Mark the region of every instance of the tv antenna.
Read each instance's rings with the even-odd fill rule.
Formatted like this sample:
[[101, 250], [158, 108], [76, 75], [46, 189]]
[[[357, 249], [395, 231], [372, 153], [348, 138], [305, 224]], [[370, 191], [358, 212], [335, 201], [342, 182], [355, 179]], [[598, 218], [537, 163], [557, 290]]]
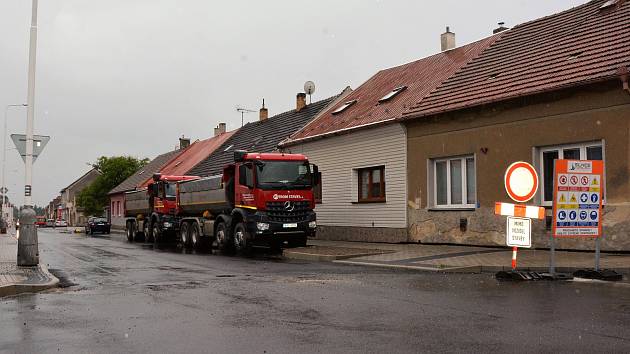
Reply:
[[238, 106], [236, 106], [236, 111], [240, 113], [241, 113], [241, 128], [244, 124], [244, 114], [247, 113], [252, 113], [256, 111], [249, 109]]
[[312, 103], [312, 96], [311, 96], [315, 91], [315, 86], [314, 82], [310, 81], [306, 81], [304, 85], [304, 89], [305, 93], [309, 95], [309, 104]]

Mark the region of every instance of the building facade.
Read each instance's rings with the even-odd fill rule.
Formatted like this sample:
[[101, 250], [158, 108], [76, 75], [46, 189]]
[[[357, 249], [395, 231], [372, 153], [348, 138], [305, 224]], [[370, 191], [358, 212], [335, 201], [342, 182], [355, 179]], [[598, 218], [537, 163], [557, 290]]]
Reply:
[[69, 226], [83, 226], [87, 220], [87, 216], [84, 214], [82, 209], [78, 207], [76, 202], [78, 194], [85, 188], [89, 186], [101, 174], [96, 169], [92, 169], [78, 179], [68, 186], [60, 191], [61, 200], [60, 201], [61, 210], [62, 214], [61, 219], [66, 220]]

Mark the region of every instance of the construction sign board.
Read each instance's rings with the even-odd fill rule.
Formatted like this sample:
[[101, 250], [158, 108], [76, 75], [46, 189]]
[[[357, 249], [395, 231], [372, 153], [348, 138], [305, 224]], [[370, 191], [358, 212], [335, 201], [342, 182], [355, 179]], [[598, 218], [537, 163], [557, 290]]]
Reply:
[[602, 210], [603, 182], [604, 162], [597, 160], [555, 160], [553, 219], [553, 237], [602, 237]]
[[516, 247], [531, 248], [531, 219], [527, 218], [513, 217], [507, 216], [507, 233], [506, 244], [509, 246]]

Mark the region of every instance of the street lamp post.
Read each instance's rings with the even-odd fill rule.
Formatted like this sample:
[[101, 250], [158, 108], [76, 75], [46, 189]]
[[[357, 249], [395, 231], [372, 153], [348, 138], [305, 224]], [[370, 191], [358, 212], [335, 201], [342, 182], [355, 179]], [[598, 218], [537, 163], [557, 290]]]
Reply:
[[18, 242], [17, 266], [36, 266], [39, 264], [38, 243], [37, 229], [35, 225], [36, 216], [32, 204], [32, 177], [33, 155], [34, 115], [35, 87], [36, 54], [37, 34], [37, 10], [38, 0], [32, 0], [32, 14], [30, 30], [30, 39], [29, 58], [28, 81], [27, 112], [26, 137], [25, 170], [25, 192], [24, 207], [20, 215], [20, 236]]
[[27, 107], [27, 104], [10, 104], [5, 107], [4, 127], [3, 140], [2, 168], [2, 174], [1, 187], [0, 191], [3, 196], [2, 204], [3, 216], [4, 219], [6, 212], [5, 214], [6, 198], [6, 178], [5, 180], [6, 172], [5, 174], [6, 166], [6, 162], [7, 140], [8, 136], [7, 135], [7, 128], [8, 114], [9, 108], [14, 107]]

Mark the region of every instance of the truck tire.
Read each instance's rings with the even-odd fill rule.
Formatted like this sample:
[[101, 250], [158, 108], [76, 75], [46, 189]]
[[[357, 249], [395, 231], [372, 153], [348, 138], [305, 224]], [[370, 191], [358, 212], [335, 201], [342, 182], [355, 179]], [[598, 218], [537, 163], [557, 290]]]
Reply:
[[216, 246], [220, 251], [227, 251], [229, 248], [229, 239], [228, 230], [226, 225], [224, 222], [220, 222], [217, 226], [215, 238]]
[[126, 225], [126, 229], [127, 239], [128, 242], [133, 242], [134, 240], [134, 236], [135, 232], [134, 231], [133, 223], [132, 221], [128, 221]]
[[153, 242], [152, 229], [151, 231], [150, 223], [145, 220], [143, 223], [143, 227], [144, 239], [145, 242]]
[[188, 230], [188, 237], [190, 241], [193, 248], [197, 249], [201, 248], [202, 243], [202, 239], [200, 234], [199, 229], [197, 222], [193, 222], [189, 225]]
[[234, 247], [236, 251], [245, 255], [249, 255], [252, 250], [251, 242], [251, 238], [245, 227], [245, 223], [240, 222], [235, 226], [233, 238], [234, 243]]
[[182, 245], [186, 248], [190, 247], [191, 243], [190, 235], [189, 230], [189, 223], [187, 222], [182, 222], [181, 226], [180, 227], [180, 238]]
[[153, 221], [152, 224], [151, 231], [152, 229], [153, 240], [155, 245], [162, 243], [163, 239], [162, 241], [163, 235], [162, 230], [160, 230], [159, 224], [157, 221]]

